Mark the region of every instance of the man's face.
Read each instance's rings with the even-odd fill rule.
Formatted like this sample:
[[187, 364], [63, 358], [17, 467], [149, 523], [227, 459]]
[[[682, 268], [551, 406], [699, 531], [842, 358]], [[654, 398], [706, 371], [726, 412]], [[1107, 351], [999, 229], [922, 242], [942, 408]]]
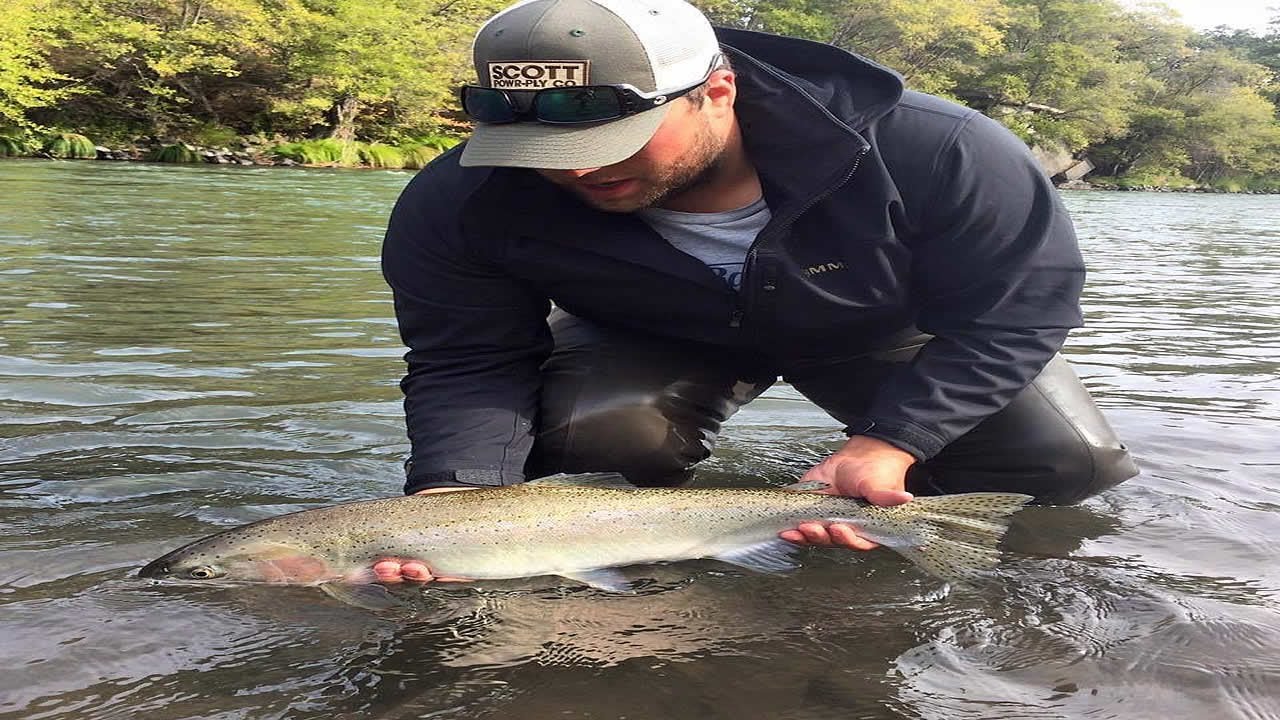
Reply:
[[728, 135], [711, 98], [692, 102], [682, 97], [671, 109], [663, 123], [650, 140], [640, 151], [623, 161], [606, 167], [574, 170], [536, 170], [546, 179], [571, 191], [589, 205], [603, 211], [625, 213], [657, 205], [698, 185], [712, 173], [725, 147]]

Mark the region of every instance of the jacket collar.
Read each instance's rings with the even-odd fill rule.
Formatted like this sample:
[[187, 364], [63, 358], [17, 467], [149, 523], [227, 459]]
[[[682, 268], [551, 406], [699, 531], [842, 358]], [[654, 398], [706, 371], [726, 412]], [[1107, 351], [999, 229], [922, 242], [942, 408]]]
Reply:
[[892, 110], [901, 98], [904, 83], [893, 71], [829, 45], [774, 35], [721, 28], [716, 31], [733, 63], [739, 89], [735, 107], [749, 156], [762, 176], [772, 208], [777, 208], [815, 196], [844, 176], [856, 157], [870, 147], [859, 131]]

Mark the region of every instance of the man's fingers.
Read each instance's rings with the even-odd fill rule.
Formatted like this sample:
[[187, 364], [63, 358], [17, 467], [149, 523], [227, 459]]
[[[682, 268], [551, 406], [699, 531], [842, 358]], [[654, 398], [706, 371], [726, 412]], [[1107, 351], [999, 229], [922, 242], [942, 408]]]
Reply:
[[429, 569], [425, 564], [414, 562], [406, 562], [401, 565], [401, 574], [404, 579], [420, 582], [432, 581], [433, 577]]
[[373, 570], [378, 582], [387, 583], [398, 583], [407, 580], [417, 582], [428, 582], [434, 580], [430, 570], [425, 564], [413, 561], [402, 562], [392, 559], [386, 559], [373, 564]]
[[832, 544], [832, 540], [825, 526], [819, 523], [803, 523], [797, 528], [803, 537], [805, 542], [809, 544], [823, 546], [828, 546]]
[[859, 535], [852, 527], [842, 524], [833, 524], [826, 528], [835, 545], [855, 550], [871, 550], [877, 548], [878, 544]]
[[385, 560], [374, 564], [373, 570], [378, 581], [386, 583], [396, 583], [402, 581], [402, 570], [401, 565], [398, 561], [390, 560]]
[[912, 500], [913, 496], [911, 493], [900, 490], [892, 489], [867, 489], [863, 495], [864, 499], [873, 504], [879, 506], [891, 506], [903, 504]]
[[813, 545], [828, 546], [832, 544], [831, 539], [825, 527], [821, 523], [811, 522], [801, 524], [797, 529], [783, 531], [778, 534], [780, 538], [789, 542], [805, 545]]
[[781, 539], [798, 544], [824, 546], [836, 546], [863, 551], [878, 548], [878, 544], [857, 534], [856, 530], [847, 524], [832, 524], [824, 526], [820, 523], [803, 523], [797, 529], [784, 531], [778, 534]]

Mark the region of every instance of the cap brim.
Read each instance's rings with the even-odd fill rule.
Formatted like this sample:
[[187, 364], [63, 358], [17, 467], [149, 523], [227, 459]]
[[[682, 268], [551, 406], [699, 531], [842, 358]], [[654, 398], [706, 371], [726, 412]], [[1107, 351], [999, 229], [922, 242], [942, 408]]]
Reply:
[[459, 161], [462, 166], [495, 166], [543, 169], [582, 169], [608, 166], [632, 156], [646, 145], [666, 117], [670, 107], [670, 102], [657, 108], [609, 122], [590, 125], [552, 125], [533, 122], [498, 124], [478, 123], [464, 148]]

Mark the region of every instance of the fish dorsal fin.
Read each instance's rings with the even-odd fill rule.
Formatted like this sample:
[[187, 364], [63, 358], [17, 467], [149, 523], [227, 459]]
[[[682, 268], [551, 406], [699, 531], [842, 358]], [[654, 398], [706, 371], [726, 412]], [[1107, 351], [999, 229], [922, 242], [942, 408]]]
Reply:
[[799, 566], [791, 556], [799, 547], [782, 539], [772, 539], [755, 544], [742, 547], [716, 555], [715, 559], [759, 572], [770, 573], [782, 573], [794, 570]]
[[620, 474], [612, 472], [604, 473], [556, 474], [528, 481], [526, 484], [533, 485], [563, 487], [588, 487], [618, 489], [636, 489], [636, 486], [630, 483]]

